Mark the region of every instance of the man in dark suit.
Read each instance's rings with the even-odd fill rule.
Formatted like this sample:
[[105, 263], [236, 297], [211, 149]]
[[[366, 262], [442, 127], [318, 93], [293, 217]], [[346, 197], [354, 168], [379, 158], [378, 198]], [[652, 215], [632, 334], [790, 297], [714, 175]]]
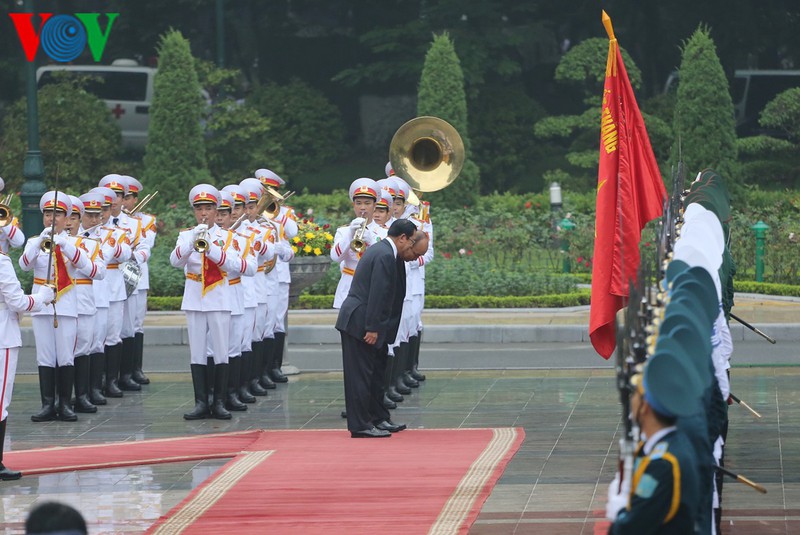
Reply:
[[411, 221], [401, 219], [394, 222], [389, 229], [387, 238], [369, 246], [358, 263], [348, 295], [342, 304], [335, 328], [340, 331], [342, 342], [346, 408], [348, 428], [353, 438], [367, 438], [390, 437], [390, 433], [404, 430], [406, 425], [397, 425], [391, 422], [389, 413], [383, 406], [383, 377], [388, 357], [388, 344], [395, 339], [399, 326], [406, 287], [404, 262], [417, 259], [419, 250], [425, 251], [427, 236], [418, 230]]

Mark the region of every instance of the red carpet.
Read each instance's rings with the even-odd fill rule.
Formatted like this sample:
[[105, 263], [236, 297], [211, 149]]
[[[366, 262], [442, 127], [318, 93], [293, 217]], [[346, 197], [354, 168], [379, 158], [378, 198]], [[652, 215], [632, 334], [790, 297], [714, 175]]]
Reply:
[[234, 457], [151, 528], [148, 533], [166, 534], [243, 532], [304, 533], [466, 533], [504, 469], [524, 439], [524, 431], [514, 428], [490, 429], [410, 430], [395, 434], [391, 439], [352, 439], [342, 430], [306, 431], [257, 431], [108, 445], [58, 449], [59, 462], [51, 461], [53, 449], [8, 453], [8, 464], [29, 474], [35, 473], [207, 458]]

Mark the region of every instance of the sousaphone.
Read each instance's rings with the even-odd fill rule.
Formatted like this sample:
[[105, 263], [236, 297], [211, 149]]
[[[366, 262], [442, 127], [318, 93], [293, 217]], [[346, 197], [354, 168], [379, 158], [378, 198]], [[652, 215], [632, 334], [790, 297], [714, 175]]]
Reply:
[[[448, 186], [458, 177], [465, 160], [464, 144], [457, 130], [447, 122], [439, 118], [430, 116], [421, 116], [406, 122], [395, 133], [390, 144], [389, 159], [396, 175], [407, 181], [413, 190], [420, 192], [432, 192], [440, 190]], [[413, 204], [419, 204], [418, 198], [416, 203], [411, 199], [407, 199]], [[412, 192], [411, 196], [416, 197]]]

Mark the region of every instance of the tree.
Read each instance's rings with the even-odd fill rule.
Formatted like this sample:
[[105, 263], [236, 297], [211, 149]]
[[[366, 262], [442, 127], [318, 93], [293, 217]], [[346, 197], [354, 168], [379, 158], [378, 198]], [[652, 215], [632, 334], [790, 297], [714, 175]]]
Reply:
[[[596, 170], [599, 163], [599, 139], [600, 113], [608, 50], [608, 38], [589, 38], [571, 48], [561, 59], [556, 69], [556, 81], [580, 90], [584, 109], [581, 113], [546, 117], [534, 125], [534, 136], [544, 140], [562, 140], [567, 143], [565, 157], [571, 168], [550, 170], [548, 175], [567, 182], [568, 189], [582, 191], [594, 188], [596, 184]], [[656, 158], [665, 160], [669, 154], [670, 126], [658, 117], [642, 113]], [[637, 90], [641, 84], [641, 72], [626, 50], [620, 48], [632, 87]]]
[[761, 135], [739, 139], [737, 143], [738, 152], [742, 161], [741, 177], [744, 184], [758, 184], [768, 186], [797, 187], [800, 180], [800, 88], [793, 88], [779, 94], [767, 104], [761, 113], [759, 124], [775, 135]]
[[[40, 147], [48, 169], [49, 186], [53, 187], [55, 175], [59, 175], [59, 187], [75, 194], [80, 194], [97, 185], [98, 179], [112, 170], [121, 150], [121, 137], [119, 127], [112, 121], [108, 108], [100, 99], [84, 90], [85, 78], [64, 73], [57, 76], [58, 82], [44, 87], [38, 91]], [[23, 98], [15, 103], [8, 112], [3, 123], [3, 136], [0, 145], [0, 162], [8, 191], [21, 187], [23, 162], [27, 147], [27, 129], [26, 100]]]
[[677, 164], [680, 149], [689, 177], [706, 168], [713, 168], [729, 180], [728, 184], [733, 185], [737, 182], [736, 165], [737, 155], [734, 110], [729, 90], [729, 84], [717, 55], [715, 46], [708, 29], [701, 25], [684, 45], [673, 122], [674, 139], [671, 154], [671, 163]]
[[150, 119], [147, 144], [145, 148], [143, 182], [153, 189], [158, 189], [161, 193], [156, 200], [162, 203], [185, 198], [189, 190], [198, 183], [210, 182], [211, 178], [207, 168], [202, 123], [204, 119], [206, 105], [203, 99], [189, 43], [179, 31], [171, 30], [163, 36], [159, 45], [159, 67], [154, 80], [154, 96], [150, 111]]
[[438, 117], [448, 122], [458, 131], [462, 138], [466, 154], [464, 166], [458, 179], [459, 195], [442, 193], [425, 196], [434, 202], [448, 206], [468, 205], [473, 204], [480, 188], [480, 170], [470, 157], [470, 141], [468, 131], [467, 108], [463, 75], [458, 57], [455, 52], [453, 42], [447, 33], [435, 36], [426, 55], [418, 90], [417, 113], [421, 116], [428, 115]]

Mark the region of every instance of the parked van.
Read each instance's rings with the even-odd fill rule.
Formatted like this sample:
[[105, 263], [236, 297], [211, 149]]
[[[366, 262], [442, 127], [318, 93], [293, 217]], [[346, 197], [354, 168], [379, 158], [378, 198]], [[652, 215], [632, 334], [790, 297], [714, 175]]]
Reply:
[[86, 89], [104, 100], [121, 130], [123, 145], [130, 148], [143, 149], [146, 143], [149, 120], [149, 110], [153, 96], [153, 85], [156, 69], [140, 66], [135, 60], [117, 59], [110, 66], [90, 65], [49, 65], [37, 69], [37, 78], [38, 88], [53, 82], [55, 73], [64, 71], [91, 76], [96, 79], [87, 84]]

